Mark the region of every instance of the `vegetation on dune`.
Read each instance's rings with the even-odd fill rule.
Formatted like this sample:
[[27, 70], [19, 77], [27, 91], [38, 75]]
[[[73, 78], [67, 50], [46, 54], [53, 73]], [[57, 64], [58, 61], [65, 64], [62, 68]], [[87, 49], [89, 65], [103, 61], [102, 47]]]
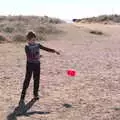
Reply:
[[56, 29], [56, 24], [60, 24], [65, 22], [57, 18], [51, 18], [47, 16], [42, 17], [34, 16], [0, 16], [0, 31], [1, 35], [0, 37], [0, 41], [6, 41], [5, 37], [1, 36], [3, 35], [6, 36], [12, 41], [24, 42], [25, 40], [25, 34], [29, 31], [35, 31], [37, 35], [39, 40], [45, 40], [45, 36], [49, 34], [56, 34], [61, 32], [57, 27]]
[[101, 15], [97, 17], [93, 17], [80, 19], [73, 19], [73, 22], [81, 22], [86, 23], [86, 22], [90, 23], [94, 22], [98, 23], [105, 22], [106, 25], [108, 22], [120, 23], [120, 15], [115, 15], [117, 14], [113, 15]]
[[44, 17], [38, 16], [24, 16], [21, 15], [17, 16], [0, 16], [0, 22], [8, 21], [12, 22], [19, 21], [23, 22], [21, 21], [26, 22], [30, 22], [34, 21], [42, 23], [50, 23], [57, 24], [66, 22], [62, 20], [57, 18], [51, 18], [47, 16], [42, 16]]
[[7, 39], [5, 36], [1, 35], [0, 36], [0, 43], [2, 43], [8, 40]]
[[13, 35], [13, 41], [18, 42], [25, 42], [26, 41], [25, 36], [19, 33], [20, 34], [17, 34]]

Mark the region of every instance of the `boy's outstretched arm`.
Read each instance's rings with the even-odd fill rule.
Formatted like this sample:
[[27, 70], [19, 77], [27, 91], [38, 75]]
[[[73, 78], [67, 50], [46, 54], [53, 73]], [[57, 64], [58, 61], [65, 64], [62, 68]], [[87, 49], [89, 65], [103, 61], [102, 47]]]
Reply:
[[40, 49], [44, 50], [48, 52], [55, 53], [59, 55], [60, 53], [53, 49], [42, 46], [44, 45], [39, 44]]

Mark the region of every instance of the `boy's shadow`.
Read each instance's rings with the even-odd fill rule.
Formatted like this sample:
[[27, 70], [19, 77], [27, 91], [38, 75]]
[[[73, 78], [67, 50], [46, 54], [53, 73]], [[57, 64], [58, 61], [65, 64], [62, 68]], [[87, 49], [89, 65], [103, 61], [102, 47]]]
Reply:
[[14, 109], [13, 113], [12, 113], [7, 116], [7, 120], [17, 120], [17, 117], [22, 116], [29, 116], [35, 114], [48, 114], [51, 112], [43, 112], [39, 111], [27, 112], [34, 104], [34, 103], [37, 101], [33, 99], [25, 105], [24, 101], [20, 101], [18, 106]]

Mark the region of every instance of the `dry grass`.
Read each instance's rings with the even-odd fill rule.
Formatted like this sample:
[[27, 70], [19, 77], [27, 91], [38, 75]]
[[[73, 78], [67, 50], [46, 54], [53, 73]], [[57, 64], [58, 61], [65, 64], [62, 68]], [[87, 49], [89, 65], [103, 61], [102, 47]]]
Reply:
[[17, 34], [13, 36], [13, 42], [26, 42], [26, 39], [24, 35], [20, 34]]
[[92, 34], [99, 35], [104, 35], [104, 33], [100, 31], [96, 30], [90, 30], [91, 35]]
[[0, 43], [2, 43], [8, 40], [7, 39], [5, 36], [1, 35], [0, 36]]
[[113, 22], [114, 23], [120, 23], [120, 15], [115, 15], [117, 14], [113, 15], [101, 15], [97, 17], [93, 17], [80, 19], [73, 19], [73, 22], [77, 22], [90, 23], [105, 23], [105, 24]]
[[55, 18], [50, 18], [46, 16], [42, 17], [34, 16], [0, 16], [0, 31], [3, 35], [8, 37], [12, 41], [17, 41], [21, 42], [25, 41], [25, 35], [28, 31], [33, 30], [31, 31], [35, 31], [38, 36], [38, 40], [39, 39], [45, 40], [46, 39], [46, 35], [51, 34], [57, 34], [61, 33], [57, 27], [56, 29], [56, 24], [60, 24], [64, 22], [63, 21], [59, 19]]

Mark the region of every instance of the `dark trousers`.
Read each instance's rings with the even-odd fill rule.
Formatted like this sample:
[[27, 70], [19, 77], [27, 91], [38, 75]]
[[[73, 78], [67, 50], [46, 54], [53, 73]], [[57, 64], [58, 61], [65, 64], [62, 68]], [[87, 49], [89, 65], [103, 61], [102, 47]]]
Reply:
[[27, 89], [29, 86], [29, 85], [31, 78], [31, 77], [33, 73], [34, 84], [34, 88], [33, 92], [34, 96], [37, 96], [38, 94], [39, 86], [40, 72], [40, 62], [38, 63], [31, 63], [27, 62], [26, 67], [26, 73], [24, 83], [23, 82], [22, 96], [25, 97]]

